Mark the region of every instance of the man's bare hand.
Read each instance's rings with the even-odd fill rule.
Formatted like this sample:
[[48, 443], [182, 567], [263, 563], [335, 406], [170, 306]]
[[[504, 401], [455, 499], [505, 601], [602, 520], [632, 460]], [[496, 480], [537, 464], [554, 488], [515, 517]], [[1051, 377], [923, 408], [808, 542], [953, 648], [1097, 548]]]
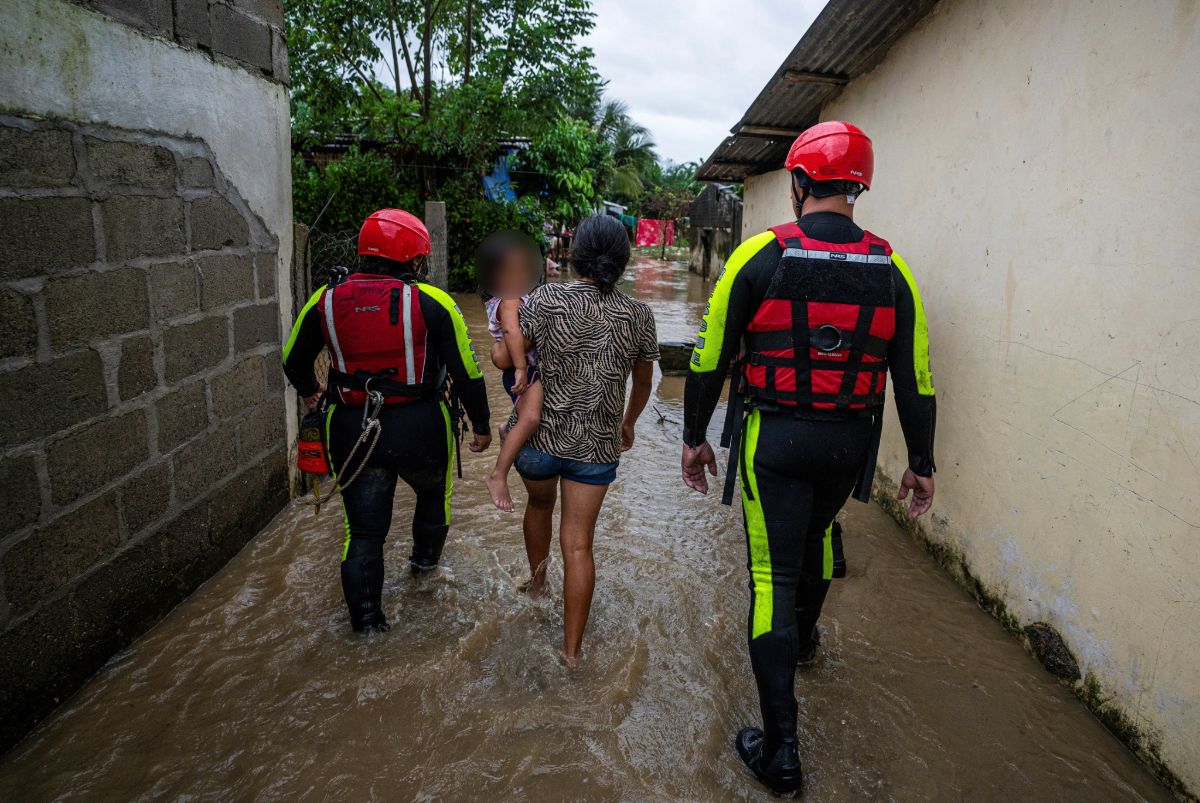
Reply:
[[316, 409], [322, 396], [326, 393], [327, 387], [325, 384], [320, 384], [317, 391], [312, 395], [304, 398], [303, 400], [308, 410], [312, 411]]
[[696, 447], [690, 447], [684, 443], [682, 457], [682, 478], [685, 485], [690, 488], [703, 494], [708, 494], [708, 481], [705, 475], [705, 466], [713, 477], [717, 476], [717, 464], [715, 454], [710, 444], [704, 442]]
[[914, 474], [911, 469], [906, 469], [902, 478], [897, 496], [898, 500], [905, 500], [912, 490], [912, 497], [907, 514], [910, 519], [914, 519], [928, 511], [931, 506], [935, 490], [934, 476], [924, 477]]
[[467, 446], [471, 452], [478, 453], [485, 451], [489, 446], [492, 439], [490, 435], [484, 435], [474, 434], [471, 443]]

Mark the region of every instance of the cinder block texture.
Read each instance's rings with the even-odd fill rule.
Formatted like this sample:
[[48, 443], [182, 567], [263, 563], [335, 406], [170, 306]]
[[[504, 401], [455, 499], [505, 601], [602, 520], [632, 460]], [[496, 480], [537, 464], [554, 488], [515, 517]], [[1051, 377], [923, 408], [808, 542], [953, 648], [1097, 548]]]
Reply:
[[[155, 621], [233, 555], [286, 501], [285, 403], [279, 373], [279, 308], [274, 291], [279, 243], [226, 179], [204, 142], [151, 132], [0, 115], [0, 481], [7, 511], [0, 532], [0, 752], [10, 745], [113, 653]], [[87, 5], [157, 35], [172, 35], [172, 0], [94, 0]], [[246, 8], [246, 19], [265, 30], [272, 6]], [[206, 17], [219, 4], [198, 0], [174, 4]]]
[[61, 130], [25, 130], [13, 127], [0, 128], [0, 186], [25, 187], [63, 186], [70, 182], [75, 172], [75, 159], [70, 132]]
[[114, 184], [163, 189], [174, 189], [176, 181], [175, 159], [173, 153], [164, 147], [147, 145], [124, 141], [108, 141], [89, 137], [85, 139], [88, 160], [94, 180]]
[[92, 201], [81, 197], [0, 197], [0, 283], [43, 275], [55, 275], [90, 263], [97, 258], [96, 240], [91, 211]]
[[225, 5], [212, 5], [211, 10], [211, 21], [213, 37], [213, 47], [217, 52], [270, 73], [272, 68], [271, 39], [271, 29], [265, 24]]
[[204, 51], [234, 62], [264, 79], [287, 83], [286, 52], [273, 47], [273, 40], [282, 41], [284, 22], [282, 3], [277, 0], [71, 0], [150, 35], [169, 39], [186, 48]]

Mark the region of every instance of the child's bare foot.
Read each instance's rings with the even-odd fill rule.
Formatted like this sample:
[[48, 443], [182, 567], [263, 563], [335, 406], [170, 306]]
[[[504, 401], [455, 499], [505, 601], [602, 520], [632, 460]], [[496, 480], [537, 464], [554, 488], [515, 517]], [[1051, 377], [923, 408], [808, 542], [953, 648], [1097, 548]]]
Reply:
[[488, 475], [485, 479], [485, 484], [489, 491], [493, 504], [499, 509], [505, 512], [514, 512], [514, 505], [507, 484], [507, 477], [493, 473]]
[[569, 655], [565, 652], [560, 652], [560, 662], [566, 669], [575, 669], [578, 665], [579, 659], [578, 655]]

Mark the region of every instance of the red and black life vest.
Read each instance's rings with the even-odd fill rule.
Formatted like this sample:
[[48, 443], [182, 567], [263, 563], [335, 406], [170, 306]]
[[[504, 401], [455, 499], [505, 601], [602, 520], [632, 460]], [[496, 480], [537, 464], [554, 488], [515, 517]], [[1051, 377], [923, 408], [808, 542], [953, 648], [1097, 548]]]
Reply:
[[895, 330], [895, 299], [890, 244], [866, 231], [858, 243], [839, 244], [810, 239], [794, 221], [771, 229], [784, 253], [763, 300], [747, 328], [744, 373], [748, 394], [773, 403], [829, 410], [872, 410], [884, 405], [888, 347]]
[[427, 334], [426, 324], [420, 306], [420, 292], [416, 285], [393, 277], [358, 273], [327, 289], [322, 300], [322, 327], [331, 358], [330, 387], [336, 387], [342, 402], [351, 405], [365, 405], [368, 390], [383, 392], [386, 404], [404, 403], [434, 394], [433, 384], [425, 381]]

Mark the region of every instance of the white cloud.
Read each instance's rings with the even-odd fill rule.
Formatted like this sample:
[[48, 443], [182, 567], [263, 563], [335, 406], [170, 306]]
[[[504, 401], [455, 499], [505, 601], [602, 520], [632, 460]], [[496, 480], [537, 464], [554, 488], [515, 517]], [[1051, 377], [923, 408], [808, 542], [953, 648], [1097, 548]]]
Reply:
[[596, 27], [585, 41], [596, 52], [595, 65], [608, 84], [607, 94], [626, 102], [634, 119], [651, 130], [661, 156], [678, 162], [705, 159], [735, 124], [826, 3], [820, 0], [641, 0], [594, 0]]

